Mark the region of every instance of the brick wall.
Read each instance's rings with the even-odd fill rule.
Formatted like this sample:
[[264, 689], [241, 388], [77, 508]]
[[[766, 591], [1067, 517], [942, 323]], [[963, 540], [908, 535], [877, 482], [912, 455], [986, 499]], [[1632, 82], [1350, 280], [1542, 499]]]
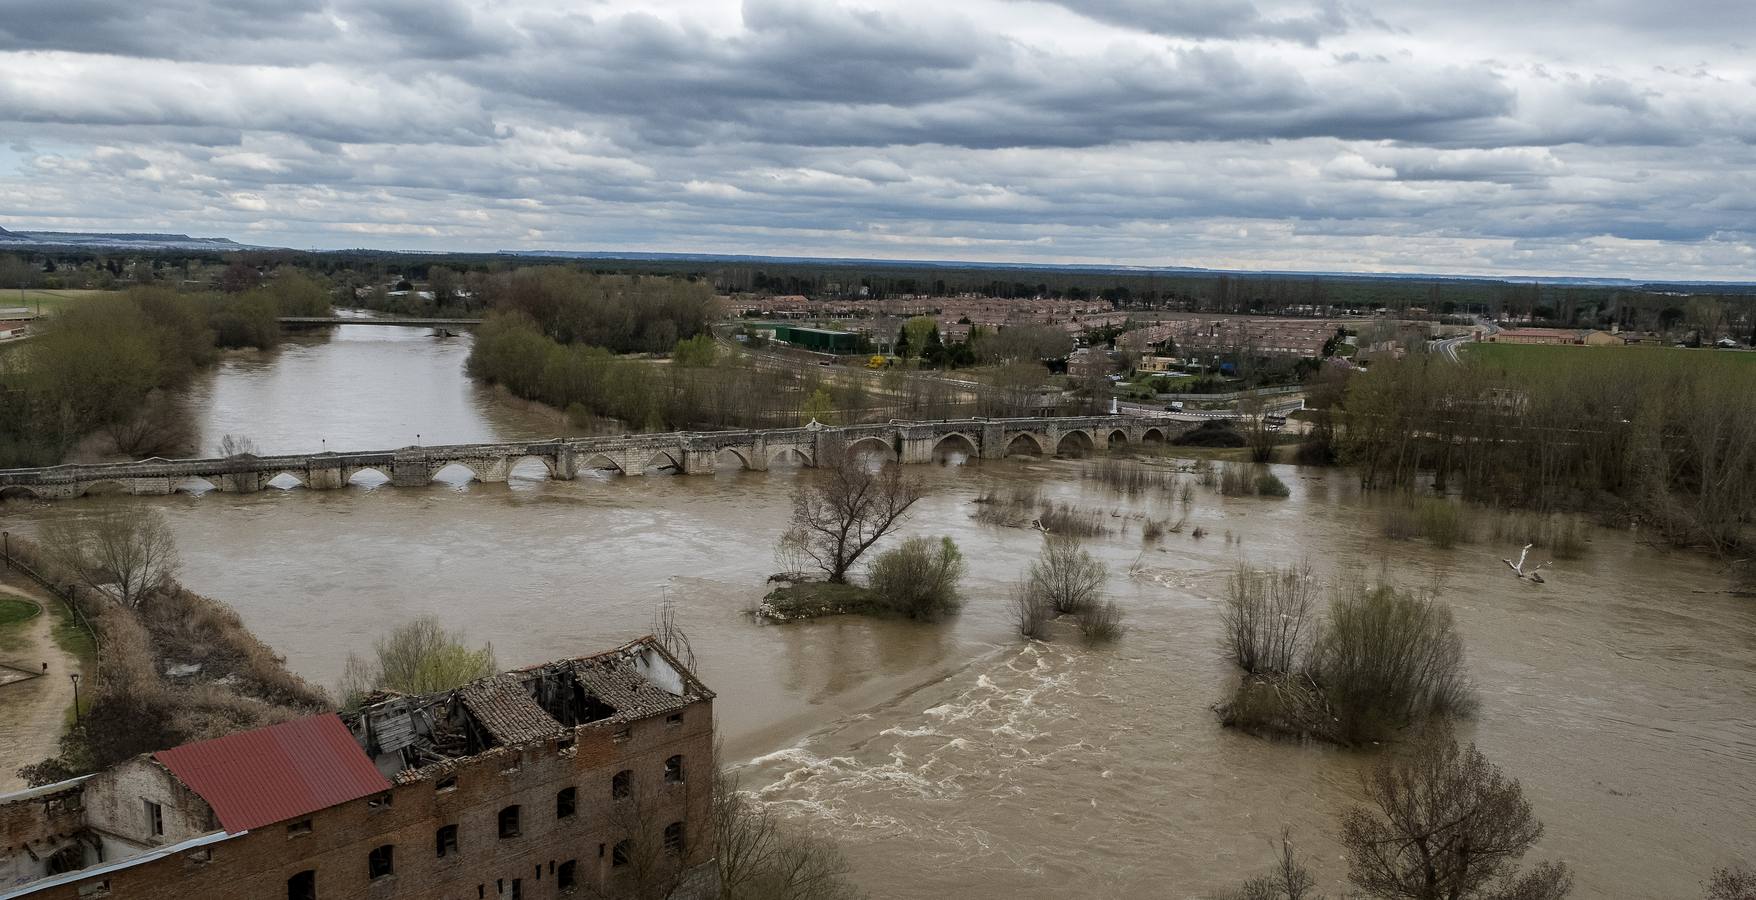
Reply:
[[[655, 831], [674, 821], [685, 823], [685, 867], [699, 866], [713, 859], [711, 804], [713, 726], [711, 700], [686, 706], [675, 725], [664, 714], [625, 725], [598, 722], [577, 728], [574, 747], [547, 740], [517, 748], [499, 748], [453, 763], [449, 773], [430, 766], [421, 779], [393, 787], [388, 805], [362, 798], [312, 814], [308, 833], [290, 834], [286, 823], [273, 824], [190, 853], [182, 853], [38, 893], [45, 900], [75, 900], [81, 885], [107, 879], [110, 897], [132, 900], [278, 900], [287, 896], [287, 880], [303, 870], [315, 870], [318, 900], [413, 898], [420, 900], [475, 900], [512, 897], [516, 879], [520, 898], [616, 896], [628, 887], [635, 866], [613, 867], [612, 850], [628, 829], [630, 802], [611, 797], [612, 777], [624, 768], [633, 772], [635, 799], [651, 812], [639, 817], [641, 826]], [[368, 877], [368, 855], [375, 847], [393, 845], [394, 874], [375, 880]], [[520, 806], [520, 834], [503, 840], [499, 835], [499, 811], [513, 803]], [[458, 850], [441, 859], [436, 853], [436, 831], [446, 824], [458, 825]], [[556, 794], [567, 786], [577, 790], [576, 814], [564, 820], [556, 817]], [[575, 861], [577, 888], [573, 894], [560, 894], [556, 875], [567, 861]], [[663, 765], [673, 755], [683, 756], [683, 782], [666, 784]], [[455, 787], [437, 789], [447, 776], [455, 778]]]

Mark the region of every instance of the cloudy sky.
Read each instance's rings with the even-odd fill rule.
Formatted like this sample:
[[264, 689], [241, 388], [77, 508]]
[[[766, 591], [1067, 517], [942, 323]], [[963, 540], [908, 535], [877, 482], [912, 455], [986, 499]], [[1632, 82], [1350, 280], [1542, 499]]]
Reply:
[[281, 246], [336, 248], [646, 250], [1333, 270], [1756, 279], [1756, 9], [1750, 0], [886, 0], [671, 0], [659, 4], [529, 0], [0, 0], [0, 228], [178, 231]]

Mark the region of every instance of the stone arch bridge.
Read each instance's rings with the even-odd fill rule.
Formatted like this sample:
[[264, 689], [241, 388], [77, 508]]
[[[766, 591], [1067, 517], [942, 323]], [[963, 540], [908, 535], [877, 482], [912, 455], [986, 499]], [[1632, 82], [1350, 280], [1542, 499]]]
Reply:
[[836, 448], [875, 453], [906, 464], [929, 463], [949, 451], [989, 460], [1021, 452], [1036, 455], [1083, 455], [1115, 447], [1166, 442], [1199, 424], [1199, 419], [1170, 416], [1073, 417], [952, 420], [776, 429], [627, 435], [524, 442], [403, 447], [392, 450], [172, 460], [158, 458], [129, 463], [79, 464], [0, 470], [0, 498], [71, 499], [91, 493], [169, 494], [198, 478], [222, 492], [252, 493], [287, 475], [309, 489], [339, 489], [364, 470], [376, 470], [397, 486], [427, 485], [444, 467], [461, 466], [480, 482], [505, 482], [516, 465], [529, 458], [541, 462], [550, 478], [567, 481], [595, 468], [634, 476], [657, 470], [708, 475], [729, 464], [760, 472], [783, 460], [810, 467]]

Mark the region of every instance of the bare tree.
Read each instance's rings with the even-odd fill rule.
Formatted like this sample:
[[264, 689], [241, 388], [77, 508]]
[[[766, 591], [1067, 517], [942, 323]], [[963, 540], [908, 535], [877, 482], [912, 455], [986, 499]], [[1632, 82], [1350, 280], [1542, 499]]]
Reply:
[[1108, 569], [1084, 548], [1079, 538], [1068, 535], [1047, 535], [1040, 556], [1030, 566], [1028, 580], [1030, 590], [1057, 614], [1075, 614], [1085, 607], [1099, 601]]
[[697, 662], [689, 637], [677, 620], [675, 601], [667, 590], [663, 595], [660, 605], [655, 611], [652, 632], [666, 650], [689, 670], [693, 671], [697, 669]]
[[254, 440], [243, 435], [226, 434], [222, 438], [219, 445], [219, 452], [222, 457], [228, 458], [249, 455], [256, 455], [260, 452]]
[[1717, 868], [1707, 885], [1706, 900], [1756, 900], [1756, 872], [1745, 866], [1739, 864]]
[[1009, 600], [1019, 632], [1023, 637], [1040, 640], [1044, 637], [1048, 623], [1055, 618], [1055, 613], [1051, 605], [1026, 582], [1016, 585], [1013, 589]]
[[857, 900], [861, 895], [845, 880], [850, 868], [836, 845], [816, 835], [796, 833], [784, 828], [768, 808], [739, 791], [736, 776], [723, 769], [717, 769], [714, 782], [713, 819], [716, 835], [716, 858], [723, 900]]
[[1228, 580], [1226, 601], [1221, 615], [1226, 648], [1241, 668], [1250, 673], [1294, 674], [1306, 665], [1316, 629], [1316, 602], [1318, 585], [1308, 560], [1273, 571], [1252, 569], [1242, 562]]
[[849, 569], [875, 543], [893, 530], [923, 493], [917, 481], [903, 475], [900, 466], [892, 462], [875, 467], [865, 457], [842, 451], [824, 452], [815, 478], [803, 479], [794, 494], [792, 525], [782, 538], [783, 555], [789, 549], [822, 570], [832, 583], [845, 583]]
[[1311, 874], [1305, 860], [1294, 852], [1290, 828], [1282, 828], [1276, 860], [1273, 869], [1265, 874], [1248, 880], [1227, 900], [1324, 900], [1316, 890], [1317, 880]]
[[55, 561], [76, 574], [82, 583], [133, 610], [146, 595], [162, 587], [174, 576], [180, 564], [174, 537], [162, 513], [153, 507], [137, 503], [113, 503], [90, 516], [55, 520], [43, 526], [40, 542]]
[[1460, 748], [1447, 729], [1435, 729], [1404, 758], [1385, 760], [1363, 783], [1372, 807], [1355, 807], [1344, 813], [1340, 838], [1349, 862], [1349, 879], [1370, 897], [1426, 900], [1559, 900], [1571, 891], [1571, 873], [1565, 864], [1544, 862], [1521, 874], [1516, 864], [1544, 833], [1517, 781], [1507, 777], [1472, 745]]

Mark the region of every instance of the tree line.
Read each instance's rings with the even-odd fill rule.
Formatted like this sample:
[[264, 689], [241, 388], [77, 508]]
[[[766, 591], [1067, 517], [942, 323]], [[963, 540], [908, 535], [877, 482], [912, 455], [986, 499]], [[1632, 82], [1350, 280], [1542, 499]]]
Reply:
[[95, 436], [104, 451], [139, 457], [193, 452], [192, 419], [180, 408], [177, 393], [200, 370], [216, 362], [221, 348], [273, 348], [279, 341], [278, 315], [326, 314], [330, 305], [326, 288], [296, 271], [288, 271], [262, 286], [235, 293], [181, 293], [163, 286], [137, 286], [114, 295], [83, 299], [34, 325], [32, 339], [0, 351], [0, 466], [51, 465], [62, 461], [77, 445]]
[[1498, 366], [1465, 356], [1461, 365], [1425, 353], [1379, 363], [1348, 385], [1339, 418], [1342, 459], [1357, 466], [1368, 487], [1411, 490], [1429, 473], [1435, 490], [1459, 489], [1465, 498], [1508, 507], [1585, 511], [1654, 528], [1670, 542], [1730, 553], [1741, 545], [1743, 527], [1756, 509], [1756, 368], [1739, 356], [1698, 351], [1631, 351], [1571, 354], [1518, 366]]

